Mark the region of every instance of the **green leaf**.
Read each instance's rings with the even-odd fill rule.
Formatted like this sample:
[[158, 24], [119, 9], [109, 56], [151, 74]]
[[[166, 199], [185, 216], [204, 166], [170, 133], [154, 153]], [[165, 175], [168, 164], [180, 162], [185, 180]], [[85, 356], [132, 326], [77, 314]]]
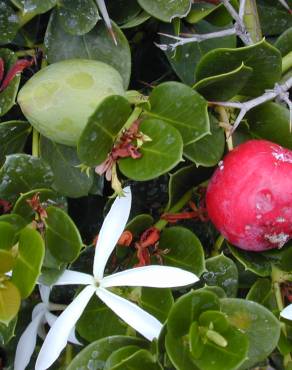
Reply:
[[156, 119], [145, 119], [140, 126], [140, 130], [146, 135], [150, 137], [152, 141], [143, 144], [140, 150], [142, 157], [138, 159], [127, 158], [118, 160], [119, 168], [123, 174], [131, 179], [138, 181], [144, 181], [152, 179], [161, 175], [172, 169], [174, 167], [181, 161], [182, 157], [183, 142], [180, 134], [174, 127], [163, 121]]
[[122, 335], [126, 334], [127, 326], [120, 320], [118, 316], [101, 301], [95, 296], [93, 296], [86, 307], [77, 323], [76, 328], [81, 337], [85, 339], [86, 341], [91, 342], [95, 341], [101, 338], [106, 337], [113, 335]]
[[139, 301], [143, 309], [144, 309], [159, 320], [161, 322], [165, 322], [167, 318], [169, 312], [174, 302], [173, 295], [172, 297], [171, 289], [162, 289], [143, 287], [141, 290], [141, 296]]
[[255, 252], [248, 252], [240, 249], [229, 244], [228, 243], [228, 247], [232, 254], [245, 268], [245, 269], [253, 272], [257, 275], [263, 277], [265, 277], [270, 276], [271, 272], [271, 264], [269, 260], [261, 253]]
[[106, 27], [101, 21], [89, 32], [82, 36], [74, 36], [65, 32], [60, 24], [57, 13], [53, 12], [50, 19], [45, 38], [46, 53], [49, 63], [52, 63], [66, 59], [79, 58], [91, 59], [101, 61], [110, 65], [120, 72], [120, 73], [123, 78], [125, 90], [128, 87], [131, 70], [131, 56], [128, 41], [118, 26], [112, 23], [113, 31], [117, 40], [118, 46], [117, 48], [108, 32]]
[[159, 245], [159, 249], [165, 250], [165, 254], [163, 254], [163, 260], [165, 265], [177, 267], [181, 268], [188, 271], [192, 272], [198, 276], [200, 276], [205, 270], [204, 252], [201, 243], [194, 233], [187, 229], [183, 227], [176, 226], [170, 228], [164, 229], [161, 235]]
[[135, 237], [139, 237], [141, 233], [153, 225], [154, 221], [153, 217], [151, 215], [145, 214], [140, 214], [133, 218], [126, 226], [125, 230], [126, 230], [130, 231], [133, 235]]
[[4, 274], [4, 273], [9, 271], [12, 269], [15, 262], [15, 258], [12, 251], [10, 250], [4, 250], [0, 249], [0, 274]]
[[184, 156], [193, 162], [198, 166], [211, 167], [215, 165], [219, 162], [223, 155], [225, 146], [225, 141], [224, 130], [219, 127], [218, 120], [214, 116], [210, 115], [210, 123], [211, 133], [202, 138], [198, 141], [185, 146], [184, 149]]
[[243, 299], [231, 298], [225, 298], [220, 300], [221, 304], [221, 311], [227, 314], [229, 322], [243, 332], [247, 334], [249, 341], [248, 359], [244, 363], [241, 368], [245, 369], [250, 368], [257, 363], [265, 359], [275, 348], [278, 342], [280, 334], [280, 323], [269, 310], [257, 303]]
[[58, 2], [58, 11], [60, 22], [67, 33], [74, 35], [82, 35], [87, 33], [95, 26], [97, 22], [100, 18], [99, 16], [97, 7], [93, 0], [62, 0]]
[[[272, 0], [258, 0], [257, 5], [262, 31], [265, 35], [278, 35], [286, 30], [292, 26], [292, 19], [291, 15], [288, 10], [284, 8], [280, 2]], [[291, 9], [291, 3], [290, 6]]]
[[264, 40], [256, 44], [249, 46], [233, 49], [222, 48], [211, 51], [203, 57], [197, 67], [196, 74], [197, 81], [213, 76], [228, 73], [242, 65], [243, 62], [245, 66], [252, 68], [253, 72], [249, 79], [243, 88], [241, 89], [240, 94], [250, 96], [257, 96], [262, 94], [264, 90], [274, 87], [275, 83], [280, 80], [282, 67], [281, 56], [280, 52], [274, 47]]
[[14, 38], [15, 37], [19, 27], [19, 19], [16, 13], [7, 0], [1, 0], [0, 3], [0, 45], [2, 45], [10, 43]]
[[[190, 43], [177, 47], [175, 51], [165, 51], [168, 60], [175, 72], [184, 83], [192, 86], [195, 82], [195, 72], [197, 65], [204, 54], [205, 54], [211, 50], [219, 48], [231, 48], [236, 47], [236, 36], [229, 36], [225, 37], [207, 40], [197, 43], [199, 42]], [[205, 21], [202, 21], [196, 24], [196, 32], [202, 34], [222, 30], [222, 27], [217, 27]], [[170, 25], [162, 25], [161, 32], [173, 35], [173, 27]], [[161, 43], [166, 44], [173, 43], [173, 40], [161, 35]], [[192, 28], [182, 27], [181, 33], [193, 33]]]
[[273, 312], [277, 312], [277, 304], [276, 300], [271, 281], [268, 279], [258, 279], [252, 286], [249, 291], [246, 297], [247, 300], [253, 301], [258, 303], [264, 306]]
[[0, 165], [5, 161], [5, 156], [14, 153], [18, 153], [22, 151], [25, 143], [28, 136], [31, 131], [31, 126], [27, 122], [23, 121], [10, 121], [8, 122], [2, 122], [0, 125]]
[[6, 280], [0, 282], [0, 322], [7, 326], [11, 321], [18, 313], [20, 307], [21, 299], [19, 291], [15, 285], [11, 281]]
[[155, 0], [138, 0], [139, 5], [148, 13], [154, 17], [165, 22], [170, 22], [177, 17], [182, 18], [186, 16], [190, 9], [191, 5], [191, 0], [163, 0], [159, 1]]
[[135, 19], [138, 14], [142, 12], [141, 8], [137, 2], [132, 0], [107, 0], [106, 4], [109, 15], [111, 19], [115, 22], [120, 25], [122, 25]]
[[207, 99], [211, 101], [224, 101], [229, 100], [239, 93], [243, 88], [247, 82], [250, 78], [253, 72], [252, 68], [246, 66], [242, 63], [239, 67], [227, 73], [222, 74], [205, 78], [196, 83], [194, 87], [199, 93]]
[[270, 102], [265, 104], [264, 104], [257, 107], [248, 112], [246, 117], [248, 121], [250, 128], [251, 133], [257, 138], [260, 138], [272, 141], [290, 149], [292, 149], [292, 135], [290, 134], [289, 121], [289, 110], [285, 107], [279, 104]]
[[266, 257], [270, 263], [278, 268], [283, 271], [291, 272], [292, 268], [292, 252], [291, 243], [289, 240], [288, 242], [282, 249], [278, 249], [270, 250], [263, 252], [264, 257]]
[[222, 254], [217, 256], [206, 259], [206, 267], [207, 271], [203, 275], [203, 279], [207, 285], [214, 286], [218, 286], [224, 289], [228, 297], [236, 297], [237, 293], [238, 285], [238, 270], [234, 262], [229, 258]]
[[104, 369], [107, 370], [129, 370], [133, 369], [146, 370], [162, 370], [162, 367], [155, 361], [155, 357], [148, 351], [144, 349], [139, 349], [139, 347], [134, 345], [130, 346], [127, 346], [119, 349], [112, 353], [107, 360]]
[[31, 190], [31, 189], [45, 187], [50, 187], [53, 181], [53, 174], [48, 164], [41, 159], [27, 154], [14, 154], [7, 156], [4, 164], [0, 171], [0, 198], [10, 201], [15, 201], [20, 193], [24, 193]]
[[62, 209], [52, 206], [47, 208], [47, 212], [48, 216], [45, 221], [46, 227], [46, 233], [45, 235], [47, 248], [49, 249], [53, 257], [60, 261], [65, 262], [71, 262], [75, 260], [78, 256], [81, 248], [83, 244], [78, 230], [74, 223], [68, 215]]
[[35, 217], [35, 213], [26, 201], [32, 199], [35, 194], [39, 192], [39, 197], [41, 205], [45, 208], [50, 205], [56, 205], [66, 210], [67, 208], [67, 203], [66, 198], [58, 194], [54, 191], [50, 189], [35, 189], [25, 193], [21, 194], [21, 195], [16, 202], [13, 208], [13, 213], [23, 217], [27, 222], [31, 222]]
[[68, 197], [76, 198], [88, 195], [93, 183], [93, 175], [91, 171], [88, 175], [86, 172], [81, 172], [81, 169], [76, 166], [81, 164], [76, 152], [76, 148], [71, 147], [56, 143], [44, 137], [42, 137], [40, 142], [41, 156], [50, 166], [54, 175], [54, 180], [53, 187], [62, 194]]
[[0, 243], [0, 249], [5, 250], [9, 250], [14, 245], [15, 239], [15, 228], [11, 225], [9, 223], [5, 222], [1, 221], [3, 222], [0, 222], [0, 236], [1, 234]]
[[8, 223], [14, 227], [17, 234], [18, 233], [27, 225], [28, 222], [25, 219], [18, 215], [13, 213], [9, 213], [11, 214], [5, 214], [0, 216], [0, 222], [3, 222]]
[[16, 285], [20, 292], [22, 298], [26, 298], [30, 295], [34, 288], [41, 270], [42, 263], [44, 258], [45, 251], [43, 239], [37, 231], [29, 228], [25, 228], [20, 234], [19, 238], [18, 249], [18, 253], [15, 264], [13, 270], [12, 278], [12, 282]]
[[147, 12], [143, 11], [144, 12], [139, 13], [136, 17], [123, 24], [120, 28], [123, 29], [127, 29], [136, 27], [145, 22], [151, 17]]
[[103, 100], [98, 106], [96, 110], [88, 120], [86, 127], [83, 130], [78, 143], [78, 156], [82, 162], [89, 166], [95, 166], [102, 163], [107, 157], [113, 146], [118, 134], [123, 127], [131, 113], [131, 107], [128, 101], [124, 97], [116, 95], [111, 95]]
[[130, 345], [145, 345], [145, 341], [139, 338], [123, 336], [117, 336], [119, 335], [100, 339], [94, 342], [89, 345], [80, 352], [76, 356], [67, 368], [67, 370], [75, 370], [82, 367], [86, 368], [90, 364], [91, 368], [95, 370], [104, 370], [104, 366], [108, 357], [116, 350], [125, 346]]
[[14, 5], [20, 9], [23, 13], [28, 14], [32, 17], [38, 14], [41, 14], [46, 12], [52, 8], [56, 5], [57, 0], [11, 0]]
[[282, 56], [284, 56], [288, 54], [288, 53], [292, 51], [292, 27], [291, 27], [281, 34], [274, 44], [275, 47], [281, 52]]
[[[20, 76], [18, 73], [9, 84], [7, 88], [0, 93], [0, 117], [7, 113], [12, 107], [15, 103], [15, 101], [20, 81]], [[0, 58], [4, 59], [4, 63], [5, 75], [9, 71], [12, 66], [17, 62], [17, 58], [14, 53], [8, 49], [0, 49]], [[1, 18], [3, 15], [1, 10], [0, 12], [0, 34], [3, 35], [1, 31], [2, 24]], [[0, 10], [3, 3], [4, 2], [0, 2]], [[2, 39], [0, 35], [0, 40]], [[4, 16], [5, 18], [5, 13]]]
[[180, 133], [183, 139], [184, 145], [194, 142], [209, 133], [209, 119], [207, 111], [207, 101], [203, 98], [195, 91], [188, 86], [178, 82], [166, 82], [159, 85], [153, 89], [150, 95], [149, 100], [152, 109], [145, 114], [150, 117], [160, 119], [174, 126]]
[[11, 320], [7, 326], [4, 324], [0, 323], [0, 345], [3, 346], [7, 345], [8, 342], [14, 337], [15, 329], [17, 321], [17, 317], [15, 317], [15, 318]]

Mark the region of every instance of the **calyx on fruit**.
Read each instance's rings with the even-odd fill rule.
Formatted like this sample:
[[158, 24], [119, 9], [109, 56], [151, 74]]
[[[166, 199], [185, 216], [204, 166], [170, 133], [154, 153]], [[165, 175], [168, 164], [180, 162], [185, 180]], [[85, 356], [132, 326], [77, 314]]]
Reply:
[[18, 97], [18, 102], [24, 114], [31, 124], [44, 136], [58, 143], [75, 146], [88, 119], [96, 109], [99, 103], [106, 97], [110, 95], [125, 95], [122, 78], [119, 73], [112, 67], [102, 62], [83, 59], [73, 59], [59, 62], [52, 64], [38, 72], [28, 81], [20, 91]]
[[227, 154], [211, 178], [207, 191], [206, 198], [208, 215], [216, 227], [226, 239], [239, 248], [252, 251], [262, 251], [274, 248], [281, 248], [292, 236], [292, 152], [274, 143], [263, 140], [250, 140], [240, 145]]

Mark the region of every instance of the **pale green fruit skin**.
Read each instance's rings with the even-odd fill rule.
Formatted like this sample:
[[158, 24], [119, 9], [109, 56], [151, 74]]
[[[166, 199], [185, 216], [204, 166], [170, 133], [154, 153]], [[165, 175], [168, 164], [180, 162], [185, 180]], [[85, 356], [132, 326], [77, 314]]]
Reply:
[[97, 61], [82, 59], [73, 59], [59, 62], [52, 64], [38, 72], [23, 86], [18, 95], [18, 101], [23, 113], [28, 120], [41, 134], [55, 142], [71, 146], [76, 146], [81, 133], [85, 126], [89, 117], [93, 114], [100, 102], [106, 97], [110, 95], [125, 95], [122, 78], [120, 74], [112, 67], [104, 63]]

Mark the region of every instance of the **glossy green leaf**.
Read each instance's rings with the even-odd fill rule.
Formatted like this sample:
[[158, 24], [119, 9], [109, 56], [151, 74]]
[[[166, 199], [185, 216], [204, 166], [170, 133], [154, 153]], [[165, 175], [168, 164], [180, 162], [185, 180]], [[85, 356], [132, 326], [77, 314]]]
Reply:
[[8, 214], [5, 214], [0, 216], [0, 222], [3, 222], [8, 223], [13, 226], [17, 234], [18, 233], [23, 229], [27, 224], [28, 223], [24, 218], [19, 215], [12, 213]]
[[217, 256], [206, 259], [206, 266], [207, 272], [203, 273], [203, 278], [207, 285], [218, 286], [224, 289], [228, 297], [236, 297], [237, 293], [238, 285], [238, 270], [234, 262], [223, 254]]
[[246, 297], [247, 300], [253, 301], [258, 303], [264, 306], [273, 312], [273, 311], [277, 311], [277, 304], [276, 300], [271, 281], [268, 279], [262, 278], [264, 279], [259, 279], [253, 284], [248, 293]]
[[269, 310], [257, 303], [243, 299], [231, 298], [221, 299], [221, 311], [227, 314], [229, 322], [243, 332], [247, 334], [249, 341], [249, 349], [247, 359], [242, 366], [243, 369], [249, 368], [266, 358], [275, 348], [278, 342], [280, 334], [280, 323], [276, 318]]
[[5, 280], [0, 282], [0, 323], [7, 325], [9, 324], [11, 320], [15, 317], [19, 310], [21, 301], [21, 297], [19, 291], [15, 285], [11, 281]]
[[[292, 18], [290, 13], [283, 6], [279, 1], [269, 0], [258, 0], [257, 4], [261, 26], [264, 35], [277, 35], [288, 29], [288, 28], [292, 26]], [[291, 3], [290, 6], [291, 9]]]
[[43, 240], [40, 234], [36, 230], [28, 228], [26, 228], [20, 233], [18, 247], [18, 252], [15, 264], [13, 270], [12, 278], [12, 282], [16, 285], [20, 292], [22, 298], [26, 298], [30, 295], [34, 288], [41, 271], [41, 268], [45, 253], [45, 249]]
[[166, 122], [156, 119], [145, 119], [140, 126], [140, 130], [146, 135], [150, 137], [152, 141], [144, 143], [140, 150], [142, 156], [138, 159], [126, 158], [118, 161], [119, 168], [123, 174], [131, 179], [138, 181], [144, 181], [152, 179], [161, 175], [170, 170], [181, 161], [182, 157], [183, 142], [180, 134], [176, 129]]
[[4, 164], [0, 171], [0, 198], [12, 201], [16, 200], [20, 193], [24, 193], [31, 190], [31, 189], [45, 187], [50, 187], [53, 181], [53, 174], [48, 164], [41, 159], [27, 154], [14, 154], [7, 156]]
[[[10, 83], [8, 87], [0, 93], [0, 117], [7, 113], [12, 107], [15, 103], [15, 101], [20, 81], [20, 76], [18, 73], [13, 79]], [[14, 65], [17, 60], [17, 58], [13, 52], [8, 49], [0, 49], [0, 56], [4, 61], [4, 69], [5, 75], [10, 68]], [[0, 26], [2, 23], [2, 17], [3, 15], [1, 9], [1, 4], [3, 4], [3, 0], [0, 4]], [[0, 30], [0, 34], [2, 34], [1, 29]], [[5, 18], [5, 13], [4, 16]], [[1, 35], [0, 39], [1, 40]]]
[[65, 31], [73, 35], [82, 35], [88, 33], [96, 24], [99, 19], [100, 19], [97, 7], [93, 0], [62, 0], [58, 2], [58, 12], [60, 21]]
[[131, 345], [133, 346], [127, 346], [119, 349], [112, 353], [107, 360], [104, 369], [107, 370], [129, 370], [133, 369], [146, 370], [162, 370], [163, 368], [155, 361], [155, 357], [148, 351], [144, 349], [139, 349], [139, 347]]
[[164, 289], [150, 288], [143, 287], [141, 290], [141, 296], [139, 300], [141, 307], [155, 317], [161, 322], [165, 322], [167, 318], [169, 312], [174, 302], [174, 300], [170, 289]]
[[98, 340], [92, 343], [85, 348], [81, 352], [80, 351], [67, 368], [67, 370], [74, 370], [79, 369], [83, 367], [86, 368], [89, 364], [92, 370], [104, 370], [104, 366], [108, 357], [116, 350], [125, 346], [130, 345], [140, 345], [144, 346], [146, 342], [141, 339], [133, 337], [121, 336], [112, 336]]
[[10, 250], [8, 250], [0, 249], [0, 274], [4, 274], [4, 273], [9, 271], [12, 269], [15, 262], [15, 258], [12, 251]]
[[204, 56], [198, 65], [196, 72], [196, 77], [198, 81], [209, 77], [227, 73], [239, 67], [243, 62], [245, 66], [252, 68], [253, 72], [250, 78], [240, 92], [242, 95], [253, 96], [261, 95], [265, 90], [273, 87], [276, 82], [280, 80], [282, 65], [280, 52], [274, 47], [264, 40], [256, 44], [235, 49], [218, 49], [211, 51]]
[[196, 235], [189, 230], [183, 227], [176, 226], [169, 228], [165, 229], [161, 234], [159, 245], [159, 248], [167, 251], [162, 257], [165, 265], [177, 267], [181, 268], [188, 271], [192, 272], [198, 276], [200, 276], [205, 270], [204, 252], [200, 240], [196, 236]]
[[184, 156], [193, 162], [198, 166], [211, 167], [215, 165], [219, 162], [223, 155], [225, 146], [225, 141], [224, 130], [219, 127], [218, 120], [214, 117], [210, 115], [210, 123], [211, 133], [205, 136], [196, 142], [185, 146], [184, 149]]
[[235, 247], [230, 245], [228, 245], [229, 249], [234, 257], [248, 270], [253, 272], [257, 275], [263, 277], [265, 277], [270, 276], [271, 272], [271, 265], [269, 260], [262, 254], [255, 252], [248, 252]]
[[222, 74], [205, 78], [196, 83], [194, 87], [198, 92], [208, 100], [213, 101], [226, 101], [232, 98], [240, 92], [250, 78], [253, 72], [253, 69], [242, 64], [242, 65], [235, 69], [227, 73]]
[[153, 217], [151, 215], [145, 214], [140, 214], [133, 218], [127, 225], [125, 229], [126, 230], [130, 231], [133, 235], [134, 237], [138, 237], [141, 233], [151, 226], [153, 225], [154, 221]]
[[7, 122], [2, 122], [0, 125], [0, 165], [5, 161], [5, 156], [10, 154], [17, 153], [22, 151], [27, 138], [31, 130], [31, 126], [27, 122], [23, 121], [11, 121]]
[[28, 222], [30, 222], [34, 219], [35, 215], [34, 211], [32, 209], [29, 205], [27, 201], [28, 200], [32, 199], [35, 194], [39, 192], [39, 197], [41, 205], [45, 208], [51, 205], [54, 205], [62, 208], [66, 210], [67, 208], [67, 202], [65, 197], [61, 195], [50, 189], [35, 189], [25, 193], [21, 194], [21, 195], [16, 202], [13, 208], [13, 213], [20, 216]]
[[0, 345], [3, 346], [7, 344], [13, 337], [15, 332], [15, 329], [17, 321], [17, 317], [16, 317], [12, 320], [11, 320], [7, 326], [4, 324], [0, 323]]
[[76, 198], [88, 195], [93, 183], [93, 175], [91, 171], [88, 175], [86, 172], [81, 172], [81, 169], [77, 167], [80, 163], [79, 159], [76, 152], [76, 148], [58, 144], [46, 138], [42, 137], [41, 140], [41, 156], [50, 166], [54, 175], [54, 180], [53, 187], [58, 191], [67, 197]]
[[123, 24], [120, 28], [123, 29], [127, 29], [136, 27], [145, 22], [151, 17], [147, 12], [143, 11], [144, 12], [139, 13], [136, 17]]
[[217, 8], [222, 6], [222, 4], [216, 5], [208, 3], [197, 4], [196, 3], [192, 4], [191, 10], [187, 16], [185, 20], [189, 23], [194, 24], [198, 22], [206, 17], [213, 12]]
[[52, 8], [56, 5], [57, 0], [11, 0], [13, 4], [19, 8], [23, 13], [28, 14], [32, 17], [38, 14], [41, 14], [46, 12]]
[[282, 33], [276, 41], [274, 45], [276, 47], [279, 49], [283, 57], [284, 56], [288, 54], [288, 53], [292, 51], [292, 27], [291, 27]]
[[62, 60], [74, 58], [80, 58], [91, 59], [101, 61], [110, 65], [120, 72], [124, 82], [124, 87], [127, 88], [129, 83], [131, 68], [131, 58], [129, 45], [127, 39], [119, 28], [114, 24], [112, 25], [118, 44], [118, 48], [114, 43], [103, 22], [99, 22], [90, 32], [82, 36], [74, 36], [64, 31], [58, 19], [58, 15], [53, 11], [46, 33], [45, 40], [46, 51], [49, 63], [53, 63]]
[[207, 112], [207, 101], [195, 91], [186, 85], [178, 82], [165, 82], [154, 88], [150, 95], [149, 100], [151, 107], [150, 111], [147, 112], [147, 116], [162, 120], [174, 126], [180, 133], [183, 139], [184, 145], [194, 142], [209, 133], [209, 118]]
[[257, 138], [262, 138], [279, 144], [285, 147], [292, 149], [292, 135], [290, 134], [289, 121], [289, 110], [285, 106], [275, 103], [270, 102], [265, 104], [260, 105], [249, 112], [246, 117], [248, 121], [250, 128], [251, 133]]
[[99, 339], [113, 335], [125, 335], [127, 330], [127, 326], [121, 321], [117, 315], [101, 301], [94, 295], [86, 307], [77, 323], [76, 329], [82, 338], [89, 342], [95, 341]]
[[165, 22], [170, 22], [177, 17], [182, 18], [187, 15], [190, 9], [191, 5], [190, 0], [159, 0], [161, 1], [153, 0], [138, 0], [138, 2], [143, 9], [154, 17]]
[[124, 97], [116, 95], [111, 95], [103, 100], [98, 106], [96, 110], [89, 119], [86, 126], [82, 132], [78, 144], [78, 156], [82, 162], [89, 166], [95, 166], [102, 163], [107, 158], [120, 131], [123, 127], [131, 113], [131, 108], [129, 102]]
[[218, 286], [213, 286], [205, 285], [204, 287], [196, 290], [197, 291], [205, 291], [210, 292], [218, 296], [218, 298], [226, 298], [226, 294], [224, 289]]
[[0, 249], [7, 250], [11, 249], [12, 245], [13, 246], [15, 239], [15, 229], [11, 224], [2, 221], [1, 223], [0, 221], [0, 236], [1, 234], [0, 243]]
[[14, 38], [15, 37], [19, 27], [19, 19], [16, 13], [7, 0], [1, 0], [0, 3], [0, 45], [2, 45], [10, 43]]
[[[204, 54], [219, 47], [224, 48], [232, 48], [236, 46], [236, 36], [229, 36], [225, 37], [207, 40], [197, 43], [197, 42], [186, 44], [182, 46], [178, 46], [175, 51], [165, 51], [168, 60], [175, 72], [184, 83], [192, 86], [195, 82], [195, 72], [197, 65]], [[216, 27], [205, 21], [202, 21], [196, 24], [196, 32], [201, 34], [218, 31], [222, 29], [221, 27]], [[160, 32], [173, 35], [173, 27], [170, 25], [162, 25]], [[171, 39], [161, 36], [160, 43], [165, 44], [174, 43]], [[192, 28], [182, 27], [181, 33], [193, 33]]]
[[48, 216], [45, 221], [46, 227], [46, 232], [45, 236], [46, 240], [46, 246], [50, 251], [53, 257], [61, 261], [66, 262], [71, 262], [77, 258], [79, 254], [81, 248], [83, 244], [78, 230], [74, 223], [68, 215], [62, 209], [52, 206], [47, 208], [47, 212]]
[[138, 3], [134, 0], [107, 0], [106, 4], [109, 15], [111, 19], [115, 22], [120, 25], [122, 25], [135, 19], [138, 14], [141, 13], [142, 10]]

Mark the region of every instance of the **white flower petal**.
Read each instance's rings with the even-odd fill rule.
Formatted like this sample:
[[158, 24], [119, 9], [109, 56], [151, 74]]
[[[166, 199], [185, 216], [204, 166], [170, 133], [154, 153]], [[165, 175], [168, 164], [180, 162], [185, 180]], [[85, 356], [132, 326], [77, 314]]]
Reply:
[[55, 285], [77, 285], [87, 285], [94, 284], [94, 279], [92, 275], [76, 271], [66, 270], [64, 272], [58, 279], [54, 284]]
[[40, 284], [39, 287], [40, 295], [43, 303], [45, 303], [47, 305], [49, 302], [49, 298], [51, 290], [51, 288], [45, 285]]
[[100, 280], [103, 276], [105, 267], [109, 257], [111, 254], [119, 238], [124, 230], [126, 224], [130, 213], [131, 203], [131, 192], [130, 187], [125, 187], [127, 188], [123, 189], [125, 196], [117, 197], [114, 202], [104, 221], [99, 234], [95, 252], [93, 272], [94, 277]]
[[99, 287], [96, 291], [97, 296], [110, 308], [121, 318], [138, 332], [151, 341], [159, 336], [162, 326], [162, 324], [154, 317], [139, 307], [135, 304], [125, 299], [114, 294], [107, 290]]
[[61, 352], [66, 345], [71, 331], [80, 317], [85, 308], [96, 289], [96, 288], [90, 285], [84, 288], [79, 294], [63, 312], [57, 319], [53, 325], [48, 333], [41, 349], [35, 366], [35, 370], [45, 370], [51, 366], [56, 360], [59, 356]]
[[14, 364], [14, 370], [24, 370], [27, 366], [33, 353], [35, 348], [38, 329], [41, 324], [44, 317], [44, 312], [40, 312], [30, 323], [25, 330], [21, 336], [17, 345]]
[[133, 286], [154, 287], [161, 288], [172, 287], [176, 287], [188, 285], [196, 283], [199, 279], [196, 275], [192, 273], [179, 268], [164, 266], [152, 265], [154, 266], [147, 266], [135, 268], [123, 271], [103, 278], [100, 282], [100, 287], [128, 286]]
[[[59, 317], [55, 315], [48, 311], [47, 311], [45, 315], [46, 320], [49, 326], [52, 327], [57, 319]], [[70, 333], [68, 338], [68, 342], [78, 345], [82, 345], [82, 343], [80, 343], [76, 337], [75, 332], [75, 326], [74, 326]]]
[[292, 304], [291, 304], [286, 307], [280, 312], [280, 316], [286, 319], [291, 320], [292, 320]]

